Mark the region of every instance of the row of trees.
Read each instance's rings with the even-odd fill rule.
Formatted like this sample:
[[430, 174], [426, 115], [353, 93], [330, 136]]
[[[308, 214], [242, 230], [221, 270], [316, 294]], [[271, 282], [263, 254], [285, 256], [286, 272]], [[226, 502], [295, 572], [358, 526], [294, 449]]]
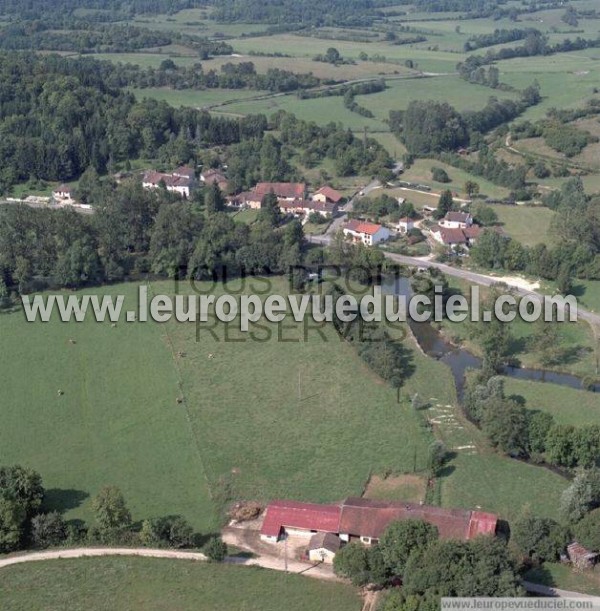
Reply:
[[245, 88], [277, 92], [296, 91], [319, 86], [323, 82], [312, 74], [297, 74], [290, 71], [277, 68], [269, 68], [265, 74], [258, 74], [253, 62], [249, 61], [223, 64], [219, 72], [213, 69], [204, 71], [202, 63], [197, 63], [190, 66], [178, 66], [173, 59], [164, 59], [158, 67], [143, 67], [136, 64], [104, 62], [97, 68], [102, 71], [103, 79], [111, 86], [117, 88], [129, 87], [140, 88], [169, 87], [177, 90], [192, 89], [209, 89], [216, 88], [239, 89]]
[[583, 467], [589, 468], [600, 463], [600, 427], [596, 425], [588, 425], [577, 427], [557, 424], [550, 414], [526, 409], [516, 398], [505, 396], [502, 378], [492, 377], [484, 384], [471, 382], [465, 397], [464, 408], [469, 418], [475, 423], [480, 426], [493, 445], [512, 456], [526, 458], [532, 457], [556, 466], [568, 468]]
[[[22, 549], [55, 547], [60, 545], [113, 544], [141, 545], [155, 547], [199, 547], [203, 540], [183, 517], [175, 515], [142, 520], [141, 526], [134, 527], [131, 514], [120, 490], [114, 486], [104, 486], [90, 502], [96, 523], [89, 527], [79, 521], [66, 522], [60, 512], [44, 510], [45, 491], [40, 474], [33, 470], [17, 465], [0, 467], [0, 552], [6, 553]], [[211, 560], [222, 561], [228, 549], [220, 538], [212, 537], [204, 544], [204, 550]]]

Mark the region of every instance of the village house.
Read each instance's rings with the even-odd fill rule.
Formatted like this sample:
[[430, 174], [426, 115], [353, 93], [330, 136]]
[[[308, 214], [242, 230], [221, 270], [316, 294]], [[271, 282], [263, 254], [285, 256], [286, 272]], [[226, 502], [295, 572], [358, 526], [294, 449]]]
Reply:
[[250, 191], [243, 194], [244, 206], [253, 209], [260, 209], [261, 207], [263, 198], [268, 194], [272, 193], [277, 197], [280, 202], [285, 201], [290, 202], [297, 201], [305, 201], [306, 185], [303, 183], [276, 183], [260, 182]]
[[194, 170], [186, 166], [182, 166], [170, 173], [163, 173], [152, 170], [146, 172], [143, 177], [142, 186], [146, 189], [154, 189], [159, 188], [163, 183], [167, 191], [176, 193], [185, 198], [189, 198], [191, 193], [195, 187], [195, 179]]
[[275, 543], [287, 535], [310, 538], [307, 550], [310, 559], [327, 562], [332, 561], [339, 547], [345, 542], [360, 541], [366, 545], [376, 544], [391, 523], [409, 519], [422, 520], [437, 527], [441, 539], [469, 540], [480, 535], [496, 535], [498, 516], [486, 512], [444, 508], [404, 502], [392, 502], [350, 497], [338, 504], [322, 505], [295, 501], [277, 500], [268, 504], [259, 536], [263, 541]]
[[464, 229], [473, 225], [473, 217], [469, 213], [457, 211], [449, 211], [439, 222], [441, 227], [449, 229]]
[[483, 230], [480, 226], [473, 225], [463, 228], [447, 228], [440, 225], [436, 225], [430, 228], [432, 238], [441, 244], [451, 249], [461, 246], [468, 248], [474, 245], [481, 234]]
[[72, 195], [73, 193], [71, 188], [67, 185], [61, 184], [52, 191], [52, 197], [57, 201], [66, 201], [64, 200], [70, 201], [73, 199]]
[[399, 219], [397, 229], [401, 234], [406, 234], [414, 228], [414, 220], [409, 217], [404, 217]]
[[390, 235], [390, 231], [386, 228], [378, 224], [355, 220], [351, 220], [342, 227], [344, 235], [351, 238], [354, 242], [361, 242], [367, 246], [371, 246], [389, 239]]
[[228, 191], [228, 182], [226, 176], [219, 170], [213, 169], [209, 169], [200, 173], [200, 181], [206, 185], [208, 185], [216, 183], [222, 191]]
[[328, 186], [323, 186], [314, 193], [311, 199], [316, 202], [335, 204], [339, 204], [343, 198], [342, 194], [332, 188]]
[[336, 212], [337, 206], [331, 203], [325, 202], [305, 200], [296, 200], [292, 201], [281, 199], [279, 199], [279, 207], [283, 214], [293, 214], [306, 217], [314, 211], [324, 217], [329, 218]]

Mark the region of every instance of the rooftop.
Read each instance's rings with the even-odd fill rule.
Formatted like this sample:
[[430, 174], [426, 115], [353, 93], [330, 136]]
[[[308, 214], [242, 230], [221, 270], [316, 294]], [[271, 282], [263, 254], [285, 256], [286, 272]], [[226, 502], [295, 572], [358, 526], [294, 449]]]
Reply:
[[353, 219], [344, 225], [344, 228], [356, 233], [360, 233], [368, 235], [373, 235], [377, 233], [382, 227], [381, 225]]

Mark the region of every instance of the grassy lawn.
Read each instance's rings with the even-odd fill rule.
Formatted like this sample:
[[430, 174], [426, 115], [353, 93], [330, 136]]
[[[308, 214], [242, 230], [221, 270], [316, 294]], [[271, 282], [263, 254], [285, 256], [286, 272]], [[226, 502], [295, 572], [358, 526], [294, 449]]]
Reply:
[[252, 209], [246, 208], [232, 213], [233, 218], [238, 222], [246, 224], [251, 224], [257, 219], [259, 214], [259, 210]]
[[[183, 409], [175, 403], [179, 393], [176, 369], [164, 335], [164, 328], [154, 324], [97, 323], [89, 319], [81, 323], [62, 323], [56, 318], [48, 323], [26, 323], [22, 312], [0, 314], [0, 329], [4, 345], [0, 360], [4, 380], [0, 442], [2, 464], [21, 463], [39, 471], [49, 492], [50, 507], [66, 510], [66, 518], [90, 519], [90, 498], [105, 484], [116, 484], [122, 490], [136, 520], [156, 515], [181, 514], [203, 532], [216, 526], [202, 465], [198, 457], [195, 440]], [[107, 288], [99, 292], [126, 295], [130, 303], [135, 303], [136, 286], [129, 284]]]
[[594, 281], [576, 280], [575, 282], [574, 293], [578, 298], [579, 303], [584, 306], [584, 307], [596, 312], [600, 311], [600, 281]]
[[525, 576], [526, 579], [533, 582], [577, 592], [596, 596], [600, 595], [600, 576], [597, 571], [579, 571], [573, 570], [570, 566], [557, 563], [544, 563], [543, 567], [531, 569]]
[[559, 424], [569, 424], [575, 426], [583, 426], [589, 424], [600, 424], [600, 402], [597, 395], [593, 393], [541, 382], [526, 381], [509, 378], [505, 378], [505, 386], [506, 394], [519, 396], [525, 399], [527, 408], [546, 412], [551, 414]]
[[555, 212], [545, 207], [498, 205], [492, 205], [504, 230], [508, 235], [527, 246], [533, 246], [540, 243], [552, 244], [554, 240], [549, 230]]
[[5, 568], [0, 573], [0, 593], [3, 611], [56, 611], [66, 609], [73, 611], [85, 611], [92, 609], [99, 611], [163, 611], [171, 608], [180, 611], [280, 611], [283, 607], [289, 611], [315, 611], [326, 608], [331, 611], [360, 611], [361, 601], [356, 590], [350, 586], [265, 569], [190, 562], [185, 560], [171, 560], [140, 558], [87, 558], [38, 562]]

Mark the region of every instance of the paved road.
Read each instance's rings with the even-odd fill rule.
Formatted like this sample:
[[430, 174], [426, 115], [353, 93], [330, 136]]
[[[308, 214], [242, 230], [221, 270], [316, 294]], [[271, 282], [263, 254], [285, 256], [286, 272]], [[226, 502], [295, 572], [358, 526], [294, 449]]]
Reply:
[[591, 595], [570, 591], [560, 589], [540, 584], [523, 581], [522, 584], [525, 589], [530, 593], [536, 594], [549, 597], [572, 598], [579, 598], [600, 600], [600, 597], [596, 597]]
[[[399, 264], [410, 267], [437, 268], [447, 275], [463, 279], [471, 283], [488, 287], [503, 282], [502, 278], [490, 276], [455, 267], [426, 258], [413, 257], [391, 253], [383, 251], [385, 257]], [[318, 236], [311, 236], [308, 240], [315, 244], [328, 245], [331, 241], [333, 235], [345, 220], [346, 216], [335, 218], [325, 234]], [[577, 310], [578, 318], [600, 328], [600, 314], [594, 313], [579, 306]], [[528, 296], [542, 302], [546, 295], [507, 283], [519, 296]], [[379, 183], [375, 181], [364, 189], [365, 194], [378, 187]], [[350, 209], [355, 198], [345, 207]]]
[[[491, 286], [503, 282], [502, 277], [493, 277], [463, 269], [454, 267], [441, 263], [435, 261], [422, 258], [405, 256], [392, 253], [384, 252], [384, 255], [389, 259], [399, 264], [414, 267], [423, 267], [427, 268], [434, 267], [440, 270], [447, 275], [457, 277], [482, 286]], [[578, 307], [578, 318], [586, 321], [594, 325], [600, 325], [600, 315]], [[546, 296], [538, 292], [529, 290], [509, 284], [514, 291], [519, 295], [524, 296], [529, 296], [540, 301]]]

